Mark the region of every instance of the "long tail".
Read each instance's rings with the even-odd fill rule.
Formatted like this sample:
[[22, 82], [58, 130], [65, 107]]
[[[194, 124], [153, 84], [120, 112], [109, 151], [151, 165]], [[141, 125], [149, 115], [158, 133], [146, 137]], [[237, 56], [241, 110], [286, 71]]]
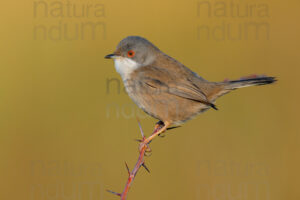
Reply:
[[226, 81], [225, 88], [227, 90], [231, 90], [239, 88], [252, 86], [259, 85], [264, 85], [274, 83], [276, 81], [275, 77], [268, 77], [262, 76], [264, 77], [249, 78], [239, 79], [241, 80]]

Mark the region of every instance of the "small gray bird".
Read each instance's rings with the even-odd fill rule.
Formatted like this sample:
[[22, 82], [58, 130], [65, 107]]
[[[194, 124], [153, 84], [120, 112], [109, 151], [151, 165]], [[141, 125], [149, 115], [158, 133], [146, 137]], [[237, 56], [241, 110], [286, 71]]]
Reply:
[[276, 81], [274, 77], [259, 76], [232, 81], [214, 82], [207, 81], [176, 60], [161, 51], [149, 41], [139, 36], [129, 36], [121, 41], [118, 45], [115, 52], [104, 57], [114, 59], [116, 70], [122, 77], [127, 93], [136, 104], [144, 111], [151, 116], [159, 120], [158, 124], [162, 127], [159, 131], [152, 135], [143, 142], [147, 145], [155, 136], [160, 134], [173, 125], [178, 125], [183, 123], [210, 108], [217, 109], [214, 103], [217, 98], [235, 89], [245, 87], [256, 85], [263, 85], [272, 83]]

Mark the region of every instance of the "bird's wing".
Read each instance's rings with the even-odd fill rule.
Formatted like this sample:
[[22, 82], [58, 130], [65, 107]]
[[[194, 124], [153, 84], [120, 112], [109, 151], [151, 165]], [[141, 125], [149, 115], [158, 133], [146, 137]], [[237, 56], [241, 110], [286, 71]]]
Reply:
[[213, 103], [208, 100], [204, 92], [195, 84], [190, 80], [184, 76], [180, 76], [165, 69], [157, 68], [152, 66], [150, 67], [146, 67], [138, 72], [138, 80], [150, 87], [156, 89], [155, 93], [158, 94], [161, 92], [166, 92], [170, 94], [202, 103], [212, 107], [216, 109]]

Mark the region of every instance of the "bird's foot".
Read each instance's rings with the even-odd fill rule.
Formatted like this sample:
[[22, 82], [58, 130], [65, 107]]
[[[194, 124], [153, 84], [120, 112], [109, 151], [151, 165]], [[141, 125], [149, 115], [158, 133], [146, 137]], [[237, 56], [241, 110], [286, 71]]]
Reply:
[[149, 146], [149, 145], [154, 137], [157, 135], [159, 135], [165, 132], [167, 127], [165, 126], [164, 122], [160, 121], [158, 122], [157, 122], [154, 128], [154, 130], [151, 136], [147, 138], [143, 137], [141, 140], [136, 140], [140, 142], [139, 148], [139, 152], [145, 151], [145, 156], [150, 156], [152, 151]]
[[149, 148], [149, 143], [146, 143], [144, 139], [143, 142], [142, 140], [139, 146], [139, 152], [143, 151], [144, 149], [144, 155], [146, 156], [150, 156], [152, 153], [152, 151], [150, 147]]

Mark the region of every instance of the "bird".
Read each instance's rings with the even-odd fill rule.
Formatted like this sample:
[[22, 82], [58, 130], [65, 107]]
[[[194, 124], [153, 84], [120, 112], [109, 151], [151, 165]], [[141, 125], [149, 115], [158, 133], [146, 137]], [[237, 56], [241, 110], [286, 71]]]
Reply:
[[113, 59], [116, 71], [119, 73], [123, 81], [126, 91], [130, 98], [134, 101], [136, 105], [149, 115], [159, 120], [157, 125], [161, 128], [143, 141], [144, 145], [148, 144], [154, 138], [173, 126], [178, 126], [195, 117], [199, 114], [204, 112], [211, 108], [218, 111], [215, 103], [218, 98], [236, 89], [251, 86], [271, 84], [276, 81], [276, 77], [264, 76], [259, 76], [245, 77], [238, 80], [215, 82], [208, 81], [175, 59], [163, 52], [151, 42], [144, 38], [139, 36], [128, 36], [119, 42], [114, 52], [105, 56], [106, 59]]

